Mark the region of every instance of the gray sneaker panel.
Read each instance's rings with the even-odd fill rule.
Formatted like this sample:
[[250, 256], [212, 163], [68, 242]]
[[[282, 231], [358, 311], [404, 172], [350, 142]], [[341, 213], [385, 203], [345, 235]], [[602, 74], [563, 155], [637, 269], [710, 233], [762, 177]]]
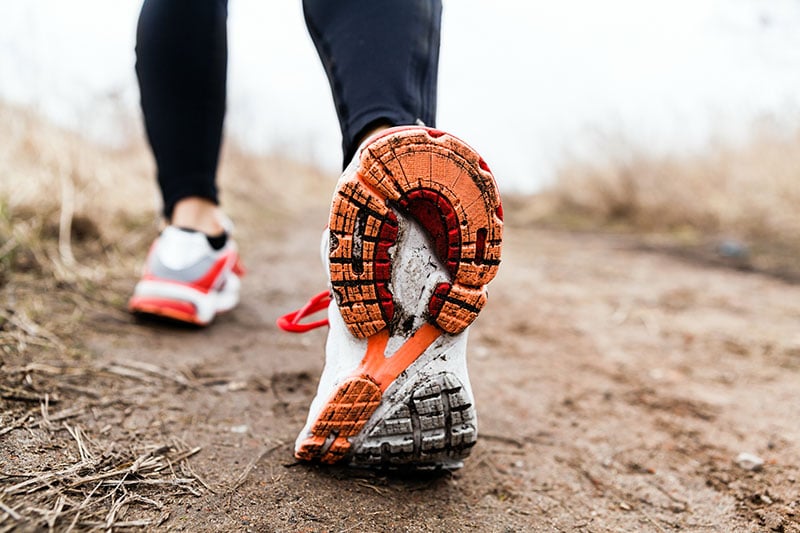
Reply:
[[149, 266], [149, 271], [156, 277], [189, 283], [201, 278], [205, 275], [217, 260], [214, 256], [210, 255], [204, 257], [195, 263], [185, 268], [179, 269], [173, 269], [166, 266], [161, 262], [157, 253], [151, 256]]

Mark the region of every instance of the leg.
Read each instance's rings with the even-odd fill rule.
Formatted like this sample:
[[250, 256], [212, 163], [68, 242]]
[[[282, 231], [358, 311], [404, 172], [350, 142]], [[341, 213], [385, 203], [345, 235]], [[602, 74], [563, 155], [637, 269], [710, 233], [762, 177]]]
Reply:
[[233, 308], [239, 301], [239, 278], [242, 273], [235, 243], [228, 236], [218, 204], [218, 194], [215, 181], [222, 133], [226, 93], [227, 40], [226, 32], [227, 0], [144, 0], [137, 30], [136, 67], [147, 134], [155, 157], [164, 205], [164, 214], [170, 224], [159, 236], [150, 250], [143, 274], [129, 302], [129, 309], [137, 314], [158, 316], [205, 326], [219, 313]]
[[342, 145], [345, 165], [349, 162], [362, 140], [378, 126], [398, 126], [421, 122], [433, 128], [435, 122], [437, 77], [441, 13], [441, 0], [338, 0], [334, 2], [323, 0], [303, 0], [306, 23], [326, 71], [330, 83], [343, 137]]
[[[304, 0], [307, 23], [329, 77], [342, 130], [346, 169], [337, 184], [323, 246], [323, 260], [329, 269], [329, 326], [325, 367], [306, 422], [295, 443], [295, 457], [301, 460], [398, 468], [458, 468], [477, 440], [477, 420], [466, 365], [467, 329], [486, 302], [486, 284], [495, 276], [500, 260], [502, 209], [494, 180], [484, 160], [464, 142], [445, 132], [413, 124], [423, 120], [432, 126], [434, 121], [441, 3], [437, 0], [406, 0], [342, 1]], [[322, 295], [299, 312], [288, 315], [278, 323], [294, 332], [308, 328], [298, 320], [325, 301]], [[369, 135], [375, 128], [397, 126], [375, 135]]]
[[176, 204], [185, 199], [184, 206], [195, 206], [190, 212], [198, 221], [190, 227], [202, 223], [203, 213], [212, 209], [219, 201], [215, 182], [224, 116], [226, 92], [227, 41], [226, 28], [227, 0], [146, 0], [142, 8], [137, 29], [136, 68], [146, 129], [158, 169], [158, 180], [164, 201], [164, 215], [171, 221]]

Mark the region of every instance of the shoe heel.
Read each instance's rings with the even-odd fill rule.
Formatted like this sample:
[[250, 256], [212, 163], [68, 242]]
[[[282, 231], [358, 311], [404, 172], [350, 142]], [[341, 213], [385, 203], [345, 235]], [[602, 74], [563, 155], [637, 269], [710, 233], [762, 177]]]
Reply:
[[477, 419], [472, 400], [464, 386], [455, 375], [445, 372], [425, 379], [401, 395], [395, 403], [391, 403], [378, 422], [371, 422], [372, 428], [365, 428], [366, 435], [354, 440], [351, 462], [355, 465], [370, 466], [428, 468], [460, 468], [463, 459], [468, 456], [477, 439]]
[[453, 279], [447, 287], [436, 291], [429, 305], [429, 320], [450, 334], [460, 333], [477, 317], [486, 300], [485, 286], [496, 274], [500, 261], [503, 221], [502, 207], [494, 179], [486, 164], [475, 151], [455, 137], [430, 128], [409, 127], [392, 130], [376, 139], [363, 150], [356, 171], [343, 174], [334, 197], [329, 224], [331, 237], [330, 260], [331, 284], [345, 323], [352, 334], [359, 338], [370, 337], [390, 324], [395, 311], [389, 286], [391, 279], [391, 264], [388, 251], [397, 238], [397, 221], [391, 209], [396, 208], [411, 215], [428, 232], [437, 255]]

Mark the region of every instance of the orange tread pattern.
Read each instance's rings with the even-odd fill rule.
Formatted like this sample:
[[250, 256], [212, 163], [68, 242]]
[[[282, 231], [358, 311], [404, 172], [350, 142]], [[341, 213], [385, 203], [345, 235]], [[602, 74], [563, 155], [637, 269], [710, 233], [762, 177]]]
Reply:
[[388, 249], [394, 242], [397, 235], [397, 222], [394, 214], [385, 203], [362, 187], [355, 181], [340, 184], [331, 213], [329, 224], [331, 231], [330, 271], [332, 287], [339, 300], [341, 313], [351, 332], [358, 337], [365, 338], [384, 328], [392, 315], [392, 299], [387, 287], [390, 277]]
[[340, 181], [333, 203], [329, 225], [331, 233], [331, 283], [343, 318], [354, 337], [367, 338], [389, 325], [393, 309], [387, 283], [390, 279], [390, 265], [385, 265], [384, 253], [393, 243], [396, 234], [386, 229], [394, 223], [390, 202], [414, 214], [427, 213], [427, 221], [417, 218], [437, 242], [437, 251], [452, 276], [452, 282], [438, 288], [430, 306], [431, 320], [448, 333], [456, 334], [464, 330], [477, 316], [486, 301], [485, 286], [496, 274], [500, 261], [503, 222], [501, 204], [493, 176], [479, 155], [457, 138], [439, 131], [420, 127], [390, 129], [377, 138], [362, 151], [357, 172], [345, 174]]
[[326, 464], [332, 464], [343, 460], [351, 446], [347, 438], [357, 435], [380, 404], [381, 398], [381, 391], [370, 379], [355, 377], [347, 380], [338, 388], [317, 419], [311, 430], [312, 435], [303, 442], [294, 455], [299, 459], [309, 461], [317, 460]]

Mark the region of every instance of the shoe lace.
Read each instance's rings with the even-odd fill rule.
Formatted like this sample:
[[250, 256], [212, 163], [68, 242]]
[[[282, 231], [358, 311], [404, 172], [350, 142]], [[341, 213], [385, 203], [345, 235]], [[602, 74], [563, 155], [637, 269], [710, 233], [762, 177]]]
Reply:
[[301, 308], [280, 317], [277, 321], [278, 327], [285, 331], [295, 333], [303, 333], [321, 327], [330, 325], [327, 318], [307, 323], [299, 322], [305, 318], [327, 308], [331, 300], [330, 294], [327, 290], [314, 296]]

